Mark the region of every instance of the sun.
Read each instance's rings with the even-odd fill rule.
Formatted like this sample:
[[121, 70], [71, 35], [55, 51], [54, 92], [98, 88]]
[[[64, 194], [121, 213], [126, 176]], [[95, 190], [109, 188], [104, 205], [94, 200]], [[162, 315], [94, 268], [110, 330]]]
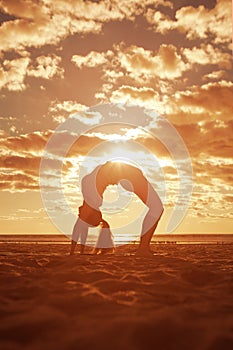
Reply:
[[128, 145], [126, 143], [123, 147], [121, 144], [117, 144], [117, 143], [113, 146], [115, 147], [111, 147], [107, 152], [104, 153], [107, 153], [108, 160], [113, 161], [111, 162], [116, 162], [130, 164], [137, 164], [137, 153], [133, 150], [126, 146]]

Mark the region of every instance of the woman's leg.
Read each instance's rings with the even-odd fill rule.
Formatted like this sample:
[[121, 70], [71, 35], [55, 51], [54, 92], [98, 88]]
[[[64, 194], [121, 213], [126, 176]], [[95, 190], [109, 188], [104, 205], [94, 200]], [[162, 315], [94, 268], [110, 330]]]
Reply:
[[[146, 187], [144, 181], [144, 191], [142, 188], [136, 193], [143, 202], [147, 205], [149, 209], [143, 221], [142, 226], [141, 234], [140, 243], [138, 250], [137, 255], [147, 255], [151, 254], [150, 249], [150, 243], [154, 233], [164, 209], [160, 198], [157, 193], [153, 188], [151, 184], [147, 182]], [[145, 198], [145, 190], [147, 192], [146, 201]]]
[[154, 232], [158, 224], [160, 218], [163, 212], [163, 205], [157, 193], [153, 188], [151, 184], [150, 184], [142, 173], [142, 172], [137, 169], [132, 175], [132, 181], [126, 180], [121, 180], [120, 182], [121, 186], [127, 190], [127, 191], [134, 192], [142, 201], [149, 209], [143, 221], [142, 227], [141, 234], [140, 244], [137, 253], [139, 255], [151, 255], [150, 248], [150, 243]]
[[146, 215], [146, 217], [144, 219], [142, 226], [142, 231], [141, 235], [139, 248], [140, 252], [146, 251], [150, 251], [150, 243], [153, 236], [154, 232], [156, 229], [161, 216], [163, 212], [163, 210], [162, 208], [160, 217], [157, 220], [154, 216]]

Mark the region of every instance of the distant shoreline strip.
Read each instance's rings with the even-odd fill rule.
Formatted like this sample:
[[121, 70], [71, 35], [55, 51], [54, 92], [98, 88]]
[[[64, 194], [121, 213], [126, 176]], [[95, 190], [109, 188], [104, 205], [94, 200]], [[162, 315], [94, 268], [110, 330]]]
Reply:
[[[233, 234], [159, 234], [155, 235], [152, 240], [152, 244], [233, 244]], [[64, 235], [60, 234], [0, 234], [0, 244], [4, 243], [41, 244], [69, 244], [71, 239]], [[119, 238], [115, 241], [117, 247], [118, 246], [128, 244], [132, 245], [134, 244], [138, 244], [138, 240], [130, 240], [130, 238], [120, 239]], [[91, 246], [95, 245], [95, 240], [90, 239], [86, 244]]]

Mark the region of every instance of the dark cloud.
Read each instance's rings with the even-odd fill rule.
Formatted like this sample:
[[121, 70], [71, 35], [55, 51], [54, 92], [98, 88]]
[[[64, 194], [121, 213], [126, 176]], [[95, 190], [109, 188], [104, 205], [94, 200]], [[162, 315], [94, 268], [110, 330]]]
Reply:
[[39, 190], [39, 186], [38, 177], [35, 177], [14, 171], [14, 173], [12, 174], [7, 174], [1, 173], [0, 176], [0, 188], [3, 190], [9, 190], [14, 191], [14, 192], [19, 190], [23, 191], [30, 190]]

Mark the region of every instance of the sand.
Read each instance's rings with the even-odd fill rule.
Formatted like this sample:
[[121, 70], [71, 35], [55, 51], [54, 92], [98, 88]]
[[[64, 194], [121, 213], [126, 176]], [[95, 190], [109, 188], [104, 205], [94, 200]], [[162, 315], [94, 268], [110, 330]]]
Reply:
[[0, 312], [1, 316], [0, 331], [0, 346], [1, 350], [30, 349], [63, 349], [162, 349], [233, 350], [233, 245], [189, 245], [164, 244], [152, 246], [155, 254], [151, 259], [124, 255], [124, 253], [133, 253], [135, 249], [133, 245], [119, 248], [114, 255], [104, 256], [78, 255], [68, 257], [69, 245], [1, 243], [0, 248], [1, 281], [0, 288]]

